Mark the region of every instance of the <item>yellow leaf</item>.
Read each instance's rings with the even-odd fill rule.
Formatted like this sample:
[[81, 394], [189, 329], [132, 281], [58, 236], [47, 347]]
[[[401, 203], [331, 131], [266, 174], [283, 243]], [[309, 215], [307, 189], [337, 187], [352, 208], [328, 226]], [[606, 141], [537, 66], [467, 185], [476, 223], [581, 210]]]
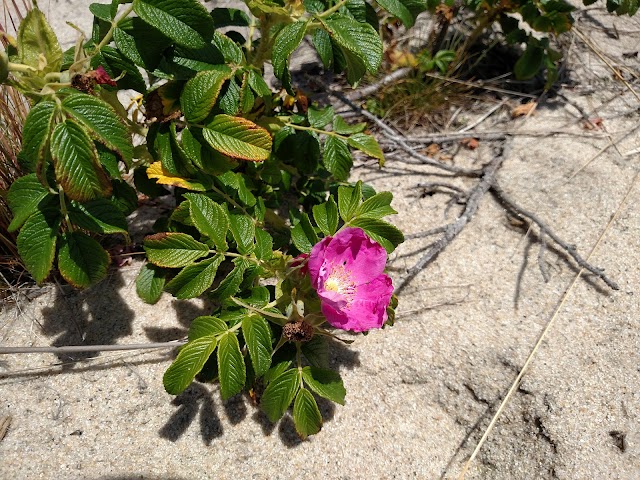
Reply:
[[181, 177], [174, 176], [165, 170], [162, 166], [161, 162], [153, 162], [147, 169], [147, 176], [151, 179], [156, 179], [158, 184], [169, 185], [196, 191], [205, 191], [208, 189], [199, 182]]

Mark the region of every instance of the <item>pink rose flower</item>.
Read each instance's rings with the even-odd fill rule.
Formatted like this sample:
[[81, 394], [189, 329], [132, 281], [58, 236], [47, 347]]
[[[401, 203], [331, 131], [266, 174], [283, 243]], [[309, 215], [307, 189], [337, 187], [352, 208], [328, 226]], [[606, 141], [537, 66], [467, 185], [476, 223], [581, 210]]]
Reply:
[[388, 257], [384, 248], [372, 240], [359, 228], [345, 228], [332, 237], [326, 237], [314, 246], [309, 256], [308, 265], [312, 285], [321, 300], [321, 310], [329, 324], [340, 329], [360, 332], [382, 327], [387, 319], [387, 310], [393, 291], [392, 280], [383, 273]]

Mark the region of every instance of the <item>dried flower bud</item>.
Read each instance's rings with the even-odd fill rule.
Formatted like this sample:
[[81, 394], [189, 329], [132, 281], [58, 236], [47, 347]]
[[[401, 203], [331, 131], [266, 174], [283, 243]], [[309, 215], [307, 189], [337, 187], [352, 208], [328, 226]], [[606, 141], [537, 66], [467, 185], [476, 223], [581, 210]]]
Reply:
[[287, 323], [283, 328], [283, 333], [284, 337], [290, 341], [297, 342], [307, 342], [313, 337], [314, 331], [314, 327], [303, 320], [299, 320], [293, 322]]

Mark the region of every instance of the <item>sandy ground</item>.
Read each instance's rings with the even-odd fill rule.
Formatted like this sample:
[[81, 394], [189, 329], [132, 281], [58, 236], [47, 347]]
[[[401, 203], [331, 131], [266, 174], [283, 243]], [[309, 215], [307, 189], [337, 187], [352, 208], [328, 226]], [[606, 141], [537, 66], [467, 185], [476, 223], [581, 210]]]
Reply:
[[[116, 353], [58, 358], [53, 355], [10, 355], [0, 358], [0, 416], [11, 415], [13, 424], [0, 444], [0, 478], [32, 479], [355, 478], [456, 478], [577, 271], [574, 264], [550, 250], [545, 256], [551, 279], [545, 284], [538, 266], [539, 245], [512, 223], [490, 195], [486, 195], [472, 221], [446, 251], [408, 286], [400, 298], [399, 319], [395, 327], [360, 337], [349, 349], [336, 343], [332, 360], [343, 376], [348, 393], [346, 406], [322, 406], [326, 421], [321, 433], [305, 442], [298, 441], [289, 417], [272, 426], [242, 395], [222, 404], [216, 387], [195, 384], [176, 399], [164, 392], [160, 379], [172, 357], [170, 352]], [[576, 284], [524, 379], [466, 477], [472, 479], [640, 479], [640, 240], [640, 185], [636, 184], [590, 260], [621, 285], [615, 293], [589, 277]], [[547, 99], [529, 119], [510, 119], [514, 99], [480, 125], [478, 129], [571, 132], [567, 135], [515, 135], [507, 142], [510, 152], [497, 178], [504, 189], [524, 207], [534, 211], [586, 257], [632, 184], [638, 166], [640, 142], [638, 101], [582, 43], [574, 43], [569, 65], [574, 83], [563, 90], [566, 99]], [[192, 318], [208, 311], [203, 303], [176, 301], [167, 294], [153, 307], [136, 298], [134, 282], [139, 263], [115, 270], [105, 282], [83, 293], [52, 287], [45, 295], [3, 310], [0, 319], [0, 346], [135, 343], [172, 340], [184, 336]], [[459, 213], [459, 205], [446, 210], [448, 195], [423, 196], [416, 183], [436, 180], [432, 170], [390, 159], [385, 170], [360, 164], [354, 176], [395, 194], [396, 224], [410, 234], [450, 222]], [[587, 17], [581, 25], [597, 45], [616, 44], [608, 52], [614, 60], [638, 66], [638, 58], [622, 60], [622, 55], [640, 44], [640, 22], [593, 13], [600, 23], [626, 33], [621, 43], [607, 40], [606, 30]], [[397, 279], [416, 261], [430, 239], [408, 240], [395, 254], [389, 272]], [[615, 143], [570, 180], [571, 175], [611, 142], [600, 130], [584, 130], [574, 104], [599, 118]], [[491, 160], [491, 147], [481, 140], [480, 148], [455, 155], [456, 165], [479, 165]], [[39, 2], [60, 18], [77, 10], [71, 2]], [[466, 113], [459, 118], [458, 129], [478, 116]]]

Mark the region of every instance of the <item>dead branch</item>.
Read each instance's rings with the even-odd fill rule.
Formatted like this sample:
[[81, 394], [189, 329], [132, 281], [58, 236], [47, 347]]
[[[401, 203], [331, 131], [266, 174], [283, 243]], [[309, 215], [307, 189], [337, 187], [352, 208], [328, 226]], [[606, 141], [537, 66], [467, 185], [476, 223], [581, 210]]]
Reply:
[[604, 274], [604, 270], [596, 267], [592, 265], [580, 256], [576, 251], [576, 247], [565, 242], [559, 237], [536, 215], [520, 206], [507, 195], [497, 183], [495, 178], [490, 188], [498, 202], [512, 214], [518, 217], [527, 219], [537, 225], [540, 230], [540, 238], [544, 240], [544, 236], [550, 237], [559, 247], [570, 255], [579, 267], [590, 272], [599, 278], [611, 288], [614, 290], [620, 289], [617, 283], [610, 279]]
[[408, 66], [397, 70], [387, 75], [380, 80], [372, 84], [357, 90], [348, 95], [347, 97], [351, 102], [356, 102], [377, 92], [386, 86], [396, 81], [406, 77], [414, 70]]
[[479, 206], [480, 201], [486, 192], [491, 188], [495, 181], [495, 176], [497, 171], [505, 159], [505, 149], [504, 144], [500, 146], [500, 151], [490, 163], [481, 169], [482, 177], [480, 181], [469, 192], [467, 201], [462, 215], [455, 221], [447, 226], [442, 237], [436, 241], [422, 257], [418, 261], [415, 265], [408, 270], [406, 276], [397, 283], [396, 288], [396, 293], [399, 294], [406, 286], [425, 266], [436, 258], [438, 254], [446, 248], [457, 236], [469, 222], [477, 210]]

